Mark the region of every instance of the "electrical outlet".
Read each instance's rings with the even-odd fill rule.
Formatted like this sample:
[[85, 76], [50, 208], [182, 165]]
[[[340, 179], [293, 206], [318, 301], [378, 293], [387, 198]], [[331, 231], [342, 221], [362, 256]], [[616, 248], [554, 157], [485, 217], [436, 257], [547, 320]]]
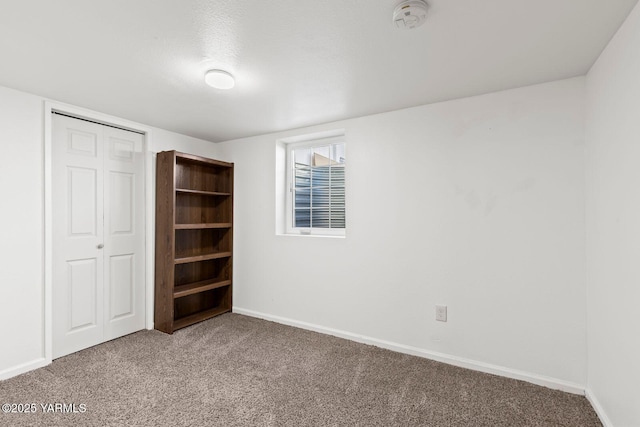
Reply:
[[447, 322], [447, 306], [443, 306], [437, 305], [436, 308], [436, 320], [439, 321], [443, 322]]

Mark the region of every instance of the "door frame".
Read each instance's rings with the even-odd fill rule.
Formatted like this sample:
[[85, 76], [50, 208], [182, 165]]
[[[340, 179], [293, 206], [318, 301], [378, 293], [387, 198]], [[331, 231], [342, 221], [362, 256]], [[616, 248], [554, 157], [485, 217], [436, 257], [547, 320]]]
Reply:
[[144, 135], [143, 153], [145, 220], [144, 230], [145, 242], [145, 327], [150, 330], [154, 327], [154, 234], [155, 215], [154, 192], [152, 128], [138, 123], [94, 111], [71, 105], [53, 101], [44, 101], [44, 173], [43, 177], [44, 197], [44, 326], [44, 355], [46, 364], [52, 363], [53, 317], [53, 264], [52, 260], [53, 248], [52, 183], [53, 179], [52, 168], [52, 149], [53, 139], [52, 112], [58, 112], [78, 118], [113, 126], [138, 132]]

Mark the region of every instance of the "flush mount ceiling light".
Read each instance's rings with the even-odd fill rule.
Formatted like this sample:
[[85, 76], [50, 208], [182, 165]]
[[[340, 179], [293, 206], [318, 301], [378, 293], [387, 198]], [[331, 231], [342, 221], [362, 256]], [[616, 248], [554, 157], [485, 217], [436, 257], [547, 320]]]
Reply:
[[423, 24], [426, 18], [428, 4], [422, 0], [410, 0], [403, 2], [396, 7], [393, 14], [393, 20], [398, 28], [407, 29], [413, 29]]
[[232, 89], [235, 85], [235, 80], [233, 76], [229, 73], [222, 70], [214, 69], [206, 72], [205, 75], [205, 82], [210, 86], [219, 89]]

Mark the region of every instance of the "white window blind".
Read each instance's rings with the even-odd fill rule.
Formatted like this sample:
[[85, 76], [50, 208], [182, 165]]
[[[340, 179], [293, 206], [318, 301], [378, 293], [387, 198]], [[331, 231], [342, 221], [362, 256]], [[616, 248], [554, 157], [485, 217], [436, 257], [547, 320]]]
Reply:
[[[291, 193], [291, 230], [295, 232], [315, 234], [343, 234], [346, 225], [345, 210], [345, 171], [346, 165], [345, 144], [343, 138], [333, 138], [329, 140], [321, 140], [292, 145], [289, 150], [291, 181], [290, 187]], [[331, 229], [339, 233], [330, 233]]]

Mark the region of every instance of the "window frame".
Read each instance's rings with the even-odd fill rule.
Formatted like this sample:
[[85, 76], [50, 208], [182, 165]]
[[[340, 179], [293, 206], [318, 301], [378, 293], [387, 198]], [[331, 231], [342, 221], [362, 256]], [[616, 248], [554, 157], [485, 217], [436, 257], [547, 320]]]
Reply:
[[[297, 142], [286, 143], [286, 167], [285, 222], [285, 233], [289, 235], [314, 236], [335, 237], [346, 237], [346, 199], [345, 202], [345, 228], [325, 228], [303, 227], [294, 227], [293, 222], [294, 168], [295, 168], [293, 151], [302, 148], [309, 148], [337, 144], [343, 144], [346, 158], [347, 147], [345, 135], [343, 135], [320, 138], [316, 138]], [[346, 175], [345, 177], [345, 199], [346, 195]], [[346, 168], [346, 162], [344, 167]]]

